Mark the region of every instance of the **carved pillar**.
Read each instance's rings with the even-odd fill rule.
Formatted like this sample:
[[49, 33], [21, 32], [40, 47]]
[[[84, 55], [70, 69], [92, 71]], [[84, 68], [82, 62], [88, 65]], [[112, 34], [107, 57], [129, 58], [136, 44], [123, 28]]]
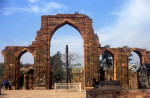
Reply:
[[113, 70], [114, 75], [113, 73], [114, 78], [112, 79], [116, 80], [116, 73], [117, 75], [116, 70], [116, 58], [114, 54], [114, 63], [113, 61], [114, 65]]
[[23, 89], [26, 89], [26, 73], [24, 71], [24, 80]]

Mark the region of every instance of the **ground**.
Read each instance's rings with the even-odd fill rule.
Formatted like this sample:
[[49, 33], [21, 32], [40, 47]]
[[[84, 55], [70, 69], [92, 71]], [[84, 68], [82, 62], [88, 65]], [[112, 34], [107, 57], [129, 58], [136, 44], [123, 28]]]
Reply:
[[1, 93], [0, 98], [86, 98], [86, 92], [84, 91], [80, 93], [81, 92], [68, 92], [62, 93], [64, 92], [55, 93], [55, 91], [53, 90], [2, 90], [2, 95]]

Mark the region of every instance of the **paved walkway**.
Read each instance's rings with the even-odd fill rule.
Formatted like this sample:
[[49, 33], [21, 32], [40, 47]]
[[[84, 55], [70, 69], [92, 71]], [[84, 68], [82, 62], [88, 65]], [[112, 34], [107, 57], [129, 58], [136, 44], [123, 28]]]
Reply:
[[86, 98], [86, 93], [85, 91], [80, 93], [81, 92], [73, 92], [75, 93], [71, 92], [66, 92], [62, 93], [64, 92], [55, 93], [54, 90], [2, 90], [2, 95], [1, 93], [0, 98]]

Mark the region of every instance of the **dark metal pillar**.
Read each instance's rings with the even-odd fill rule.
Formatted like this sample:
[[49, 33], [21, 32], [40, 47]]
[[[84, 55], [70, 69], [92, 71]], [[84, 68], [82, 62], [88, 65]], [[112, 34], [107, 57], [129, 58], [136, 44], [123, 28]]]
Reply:
[[66, 83], [68, 83], [68, 45], [66, 45]]

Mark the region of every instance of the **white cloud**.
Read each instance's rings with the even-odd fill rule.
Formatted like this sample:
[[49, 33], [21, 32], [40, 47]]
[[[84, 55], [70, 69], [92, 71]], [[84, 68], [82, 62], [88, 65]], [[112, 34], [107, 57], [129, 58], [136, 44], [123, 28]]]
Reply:
[[[46, 3], [44, 4], [46, 5], [41, 6], [34, 4], [30, 4], [26, 7], [18, 7], [4, 8], [0, 11], [2, 13], [5, 15], [11, 15], [18, 12], [34, 13], [45, 14], [55, 14], [57, 12], [58, 13], [59, 11], [59, 13], [67, 10], [67, 7], [65, 5], [54, 2], [48, 2]], [[31, 1], [35, 1], [33, 0], [28, 0]]]
[[31, 3], [35, 3], [39, 0], [27, 0]]
[[42, 8], [41, 7], [41, 12], [45, 14], [47, 13], [51, 13], [57, 10], [58, 12], [62, 12], [62, 10], [65, 10], [66, 12], [67, 8], [65, 5], [56, 3], [57, 2], [50, 2], [48, 3]]
[[39, 6], [33, 6], [28, 9], [31, 9], [30, 12], [37, 13], [41, 12], [40, 11], [40, 10]]
[[77, 35], [77, 36], [70, 35], [56, 36], [54, 34], [54, 36], [51, 41], [51, 45], [50, 50], [51, 54], [50, 52], [51, 56], [55, 54], [55, 53], [59, 51], [64, 54], [65, 52], [65, 48], [67, 44], [69, 48], [69, 50], [68, 48], [69, 52], [78, 54], [80, 57], [79, 61], [83, 66], [83, 41], [81, 37], [82, 36]]
[[24, 11], [29, 11], [29, 9], [25, 8], [15, 7], [11, 7], [13, 8], [3, 8], [1, 12], [5, 14], [6, 15], [11, 15], [17, 12], [21, 11], [26, 12]]
[[68, 35], [70, 36], [65, 35], [63, 36], [57, 36], [53, 38], [52, 37], [51, 44], [51, 45], [54, 50], [50, 52], [52, 52], [52, 54], [54, 54], [59, 50], [61, 50], [61, 52], [65, 52], [65, 46], [68, 45], [69, 45], [70, 50], [69, 48], [69, 50], [73, 52], [78, 52], [79, 54], [82, 50], [80, 49], [83, 48], [83, 41], [80, 36], [74, 36]]
[[150, 1], [148, 0], [128, 0], [128, 2], [124, 5], [122, 7], [119, 12], [111, 12], [111, 15], [114, 15], [118, 18], [113, 21], [113, 24], [109, 25], [106, 27], [96, 31], [96, 34], [97, 32], [100, 39], [100, 42], [105, 45], [108, 44], [112, 45], [113, 47], [124, 46], [122, 45], [127, 45], [131, 47], [135, 47], [144, 48], [150, 49], [149, 43], [150, 44], [149, 38], [150, 34], [150, 9], [150, 5], [149, 7]]

